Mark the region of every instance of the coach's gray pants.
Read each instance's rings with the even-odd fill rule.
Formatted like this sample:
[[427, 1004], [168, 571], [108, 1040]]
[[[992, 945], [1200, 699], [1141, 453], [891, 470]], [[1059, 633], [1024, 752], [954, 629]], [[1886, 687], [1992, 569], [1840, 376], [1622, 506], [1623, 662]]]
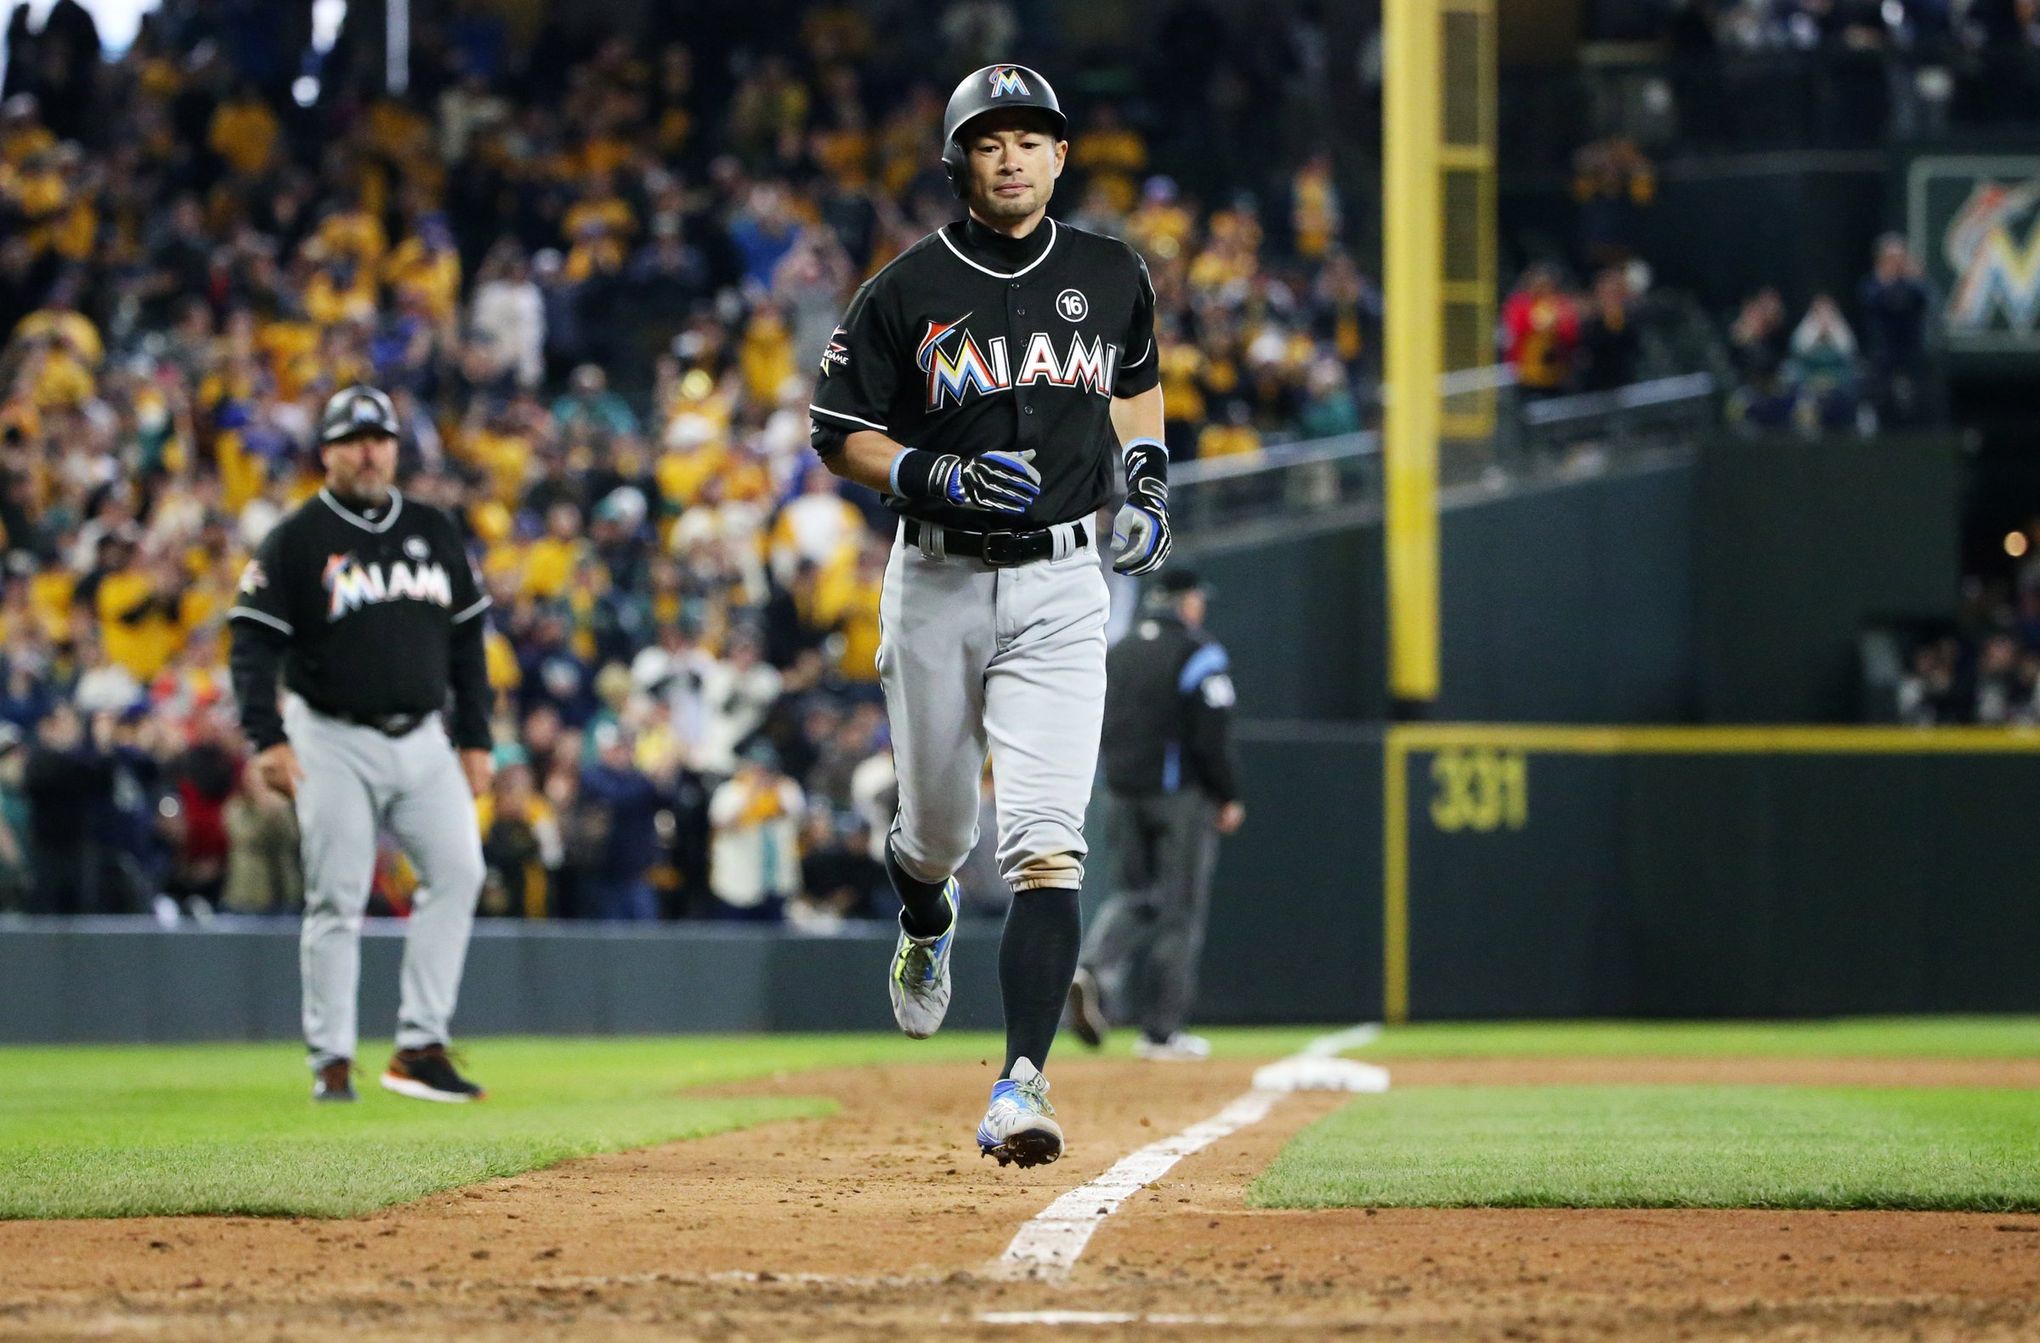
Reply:
[[894, 849], [909, 875], [924, 881], [943, 881], [963, 864], [978, 839], [979, 781], [989, 750], [997, 800], [998, 868], [1013, 889], [1081, 886], [1086, 848], [1083, 825], [1096, 769], [1105, 685], [1107, 594], [1098, 554], [1091, 546], [1075, 547], [1072, 526], [1057, 527], [1058, 557], [1005, 569], [942, 553], [939, 528], [925, 528], [921, 546], [896, 540], [884, 578], [878, 663], [889, 714], [899, 791]]
[[312, 1067], [355, 1057], [358, 1040], [359, 939], [374, 872], [379, 828], [387, 827], [414, 862], [420, 878], [408, 926], [401, 971], [397, 1046], [409, 1049], [448, 1041], [484, 868], [473, 796], [438, 714], [401, 739], [318, 714], [293, 695], [285, 704], [285, 730], [306, 776], [298, 785], [296, 808], [302, 836], [306, 894], [301, 940], [303, 1025]]
[[1151, 1038], [1161, 1040], [1184, 1027], [1193, 1004], [1218, 843], [1214, 804], [1198, 790], [1141, 797], [1110, 796], [1107, 829], [1121, 870], [1117, 890], [1095, 916], [1079, 962], [1097, 980], [1107, 1017], [1114, 1022], [1137, 1025]]

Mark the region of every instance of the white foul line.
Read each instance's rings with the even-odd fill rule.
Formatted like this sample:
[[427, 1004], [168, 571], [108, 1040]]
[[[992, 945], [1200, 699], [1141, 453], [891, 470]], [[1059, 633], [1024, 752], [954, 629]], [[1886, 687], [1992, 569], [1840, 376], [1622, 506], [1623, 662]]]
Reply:
[[1160, 1178], [1180, 1160], [1262, 1119], [1286, 1094], [1299, 1089], [1378, 1091], [1387, 1089], [1387, 1074], [1383, 1069], [1336, 1058], [1340, 1053], [1371, 1041], [1380, 1032], [1377, 1026], [1363, 1025], [1317, 1038], [1296, 1054], [1256, 1072], [1254, 1087], [1213, 1116], [1174, 1135], [1134, 1151], [1093, 1180], [1060, 1196], [1021, 1228], [992, 1271], [999, 1276], [1057, 1279], [1067, 1276], [1099, 1225], [1133, 1194]]

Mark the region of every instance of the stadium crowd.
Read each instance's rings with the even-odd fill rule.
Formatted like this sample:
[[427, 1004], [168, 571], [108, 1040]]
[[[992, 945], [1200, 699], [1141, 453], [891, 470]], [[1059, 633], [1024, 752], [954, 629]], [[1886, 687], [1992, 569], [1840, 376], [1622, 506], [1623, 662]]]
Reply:
[[[491, 596], [498, 778], [479, 804], [490, 876], [482, 910], [503, 917], [784, 919], [810, 928], [889, 911], [876, 845], [890, 819], [892, 781], [873, 655], [890, 522], [876, 500], [839, 491], [806, 446], [811, 367], [856, 283], [956, 210], [935, 164], [945, 72], [1004, 55], [1015, 21], [999, 0], [959, 0], [915, 43], [897, 42], [858, 4], [809, 5], [797, 25], [652, 18], [652, 32], [589, 44], [554, 26], [524, 44], [480, 5], [419, 6], [407, 95], [383, 92], [380, 60], [343, 27], [320, 66], [300, 66], [299, 9], [231, 0], [167, 0], [112, 62], [82, 7], [60, 0], [40, 28], [13, 9], [0, 148], [0, 911], [287, 911], [301, 896], [293, 809], [246, 769], [224, 664], [223, 617], [249, 552], [278, 518], [318, 486], [312, 423], [326, 395], [359, 379], [389, 389], [402, 413], [404, 489], [459, 518]], [[1201, 201], [1168, 173], [1183, 141], [1149, 140], [1128, 108], [1084, 98], [1057, 203], [1064, 218], [1129, 238], [1148, 256], [1157, 291], [1170, 447], [1177, 458], [1257, 453], [1265, 439], [1359, 429], [1370, 396], [1379, 306], [1375, 286], [1342, 248], [1342, 202], [1324, 154], [1295, 152], [1256, 196]], [[1265, 46], [1211, 43], [1206, 29], [1199, 78], [1253, 86]], [[395, 858], [378, 867], [376, 908], [403, 909], [413, 878]]]
[[1531, 399], [1614, 390], [1642, 378], [1713, 368], [1725, 393], [1727, 422], [1748, 433], [1871, 433], [1880, 426], [1920, 424], [1941, 411], [1931, 334], [1938, 299], [1907, 239], [1896, 233], [1877, 238], [1870, 268], [1847, 303], [1817, 292], [1795, 322], [1776, 286], [1748, 295], [1736, 311], [1719, 317], [1694, 311], [1682, 296], [1653, 289], [1644, 224], [1658, 194], [1656, 166], [1633, 141], [1614, 136], [1582, 146], [1573, 159], [1572, 192], [1577, 217], [1570, 270], [1592, 277], [1584, 288], [1566, 283], [1567, 268], [1552, 260], [1527, 265], [1500, 309], [1500, 348], [1522, 396]]

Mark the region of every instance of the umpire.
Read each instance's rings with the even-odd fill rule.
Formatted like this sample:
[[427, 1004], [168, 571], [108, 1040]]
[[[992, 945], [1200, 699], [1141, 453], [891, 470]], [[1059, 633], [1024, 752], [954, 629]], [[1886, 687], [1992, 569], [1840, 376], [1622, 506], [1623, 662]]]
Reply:
[[1168, 1062], [1206, 1058], [1209, 1042], [1182, 1030], [1192, 1004], [1219, 836], [1236, 832], [1246, 815], [1236, 792], [1230, 729], [1234, 693], [1225, 649], [1202, 631], [1209, 596], [1194, 572], [1176, 568], [1147, 592], [1137, 625], [1109, 653], [1102, 761], [1109, 792], [1109, 829], [1119, 855], [1120, 889], [1102, 908], [1085, 942], [1068, 1004], [1071, 1028], [1087, 1045], [1100, 1046], [1110, 1020], [1140, 1026], [1135, 1056]]
[[[480, 592], [455, 521], [435, 508], [406, 500], [394, 487], [400, 426], [386, 394], [356, 385], [331, 397], [318, 436], [326, 487], [274, 527], [243, 574], [230, 619], [233, 635], [230, 666], [244, 730], [257, 753], [253, 763], [267, 784], [294, 798], [303, 839], [306, 898], [301, 940], [303, 1020], [317, 1101], [354, 1101], [351, 1073], [356, 1046], [360, 931], [373, 877], [380, 828], [394, 833], [423, 878], [406, 930], [396, 1053], [380, 1080], [385, 1089], [417, 1099], [457, 1103], [481, 1098], [483, 1090], [458, 1073], [445, 1052], [484, 868], [474, 800], [491, 782], [489, 702], [483, 639], [488, 597]], [[451, 688], [451, 727], [441, 724]], [[287, 695], [278, 711], [278, 670]]]

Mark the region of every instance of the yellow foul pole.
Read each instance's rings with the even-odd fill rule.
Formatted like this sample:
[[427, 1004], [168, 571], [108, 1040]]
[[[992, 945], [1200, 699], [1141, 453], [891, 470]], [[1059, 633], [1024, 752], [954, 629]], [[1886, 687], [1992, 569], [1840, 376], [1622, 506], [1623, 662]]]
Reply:
[[1390, 695], [1404, 705], [1432, 701], [1439, 693], [1439, 608], [1438, 447], [1442, 418], [1439, 378], [1443, 370], [1442, 269], [1443, 19], [1441, 0], [1384, 0], [1383, 13], [1385, 356], [1385, 513]]

